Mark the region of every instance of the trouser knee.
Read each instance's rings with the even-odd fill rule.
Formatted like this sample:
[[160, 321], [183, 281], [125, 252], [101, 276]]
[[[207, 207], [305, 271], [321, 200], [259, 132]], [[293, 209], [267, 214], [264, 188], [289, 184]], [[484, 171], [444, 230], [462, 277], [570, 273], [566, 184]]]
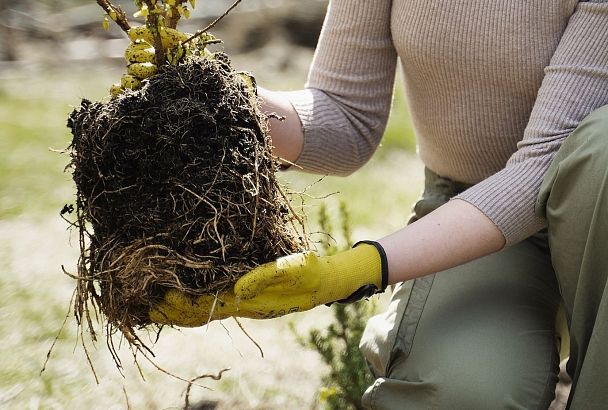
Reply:
[[[447, 354], [441, 351], [437, 352], [438, 360], [443, 366], [436, 363], [428, 365], [429, 369], [423, 369], [419, 372], [412, 372], [408, 378], [379, 378], [368, 390], [364, 396], [362, 402], [364, 408], [373, 410], [430, 409], [475, 410], [515, 408], [548, 408], [553, 396], [553, 390], [557, 379], [555, 375], [557, 364], [557, 356], [553, 354], [552, 359], [548, 359], [546, 352], [553, 348], [552, 336], [547, 334], [540, 337], [546, 339], [539, 345], [545, 351], [538, 351], [534, 358], [521, 355], [512, 356], [500, 351], [496, 353], [504, 355], [504, 360], [493, 360], [498, 366], [482, 366], [470, 363], [466, 357], [460, 357], [456, 354]], [[536, 360], [542, 356], [546, 362], [541, 366], [529, 366], [525, 360]]]

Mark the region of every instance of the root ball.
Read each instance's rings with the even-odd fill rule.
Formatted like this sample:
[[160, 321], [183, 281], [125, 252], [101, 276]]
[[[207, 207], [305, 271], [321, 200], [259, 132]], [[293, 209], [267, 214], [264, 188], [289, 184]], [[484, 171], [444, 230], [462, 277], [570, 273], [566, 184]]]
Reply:
[[89, 309], [92, 304], [105, 315], [111, 327], [128, 330], [150, 324], [148, 313], [151, 306], [160, 300], [168, 289], [175, 288], [195, 296], [228, 288], [241, 276], [257, 265], [303, 249], [303, 239], [298, 237], [291, 225], [295, 220], [275, 176], [278, 161], [272, 156], [265, 116], [259, 111], [257, 101], [225, 56], [219, 53], [215, 59], [192, 57], [178, 66], [165, 66], [138, 91], [129, 91], [108, 102], [92, 102], [85, 100], [70, 115], [68, 125], [73, 135], [70, 169], [77, 189], [75, 226], [79, 229], [81, 252], [79, 263], [75, 310], [79, 322], [90, 321]]

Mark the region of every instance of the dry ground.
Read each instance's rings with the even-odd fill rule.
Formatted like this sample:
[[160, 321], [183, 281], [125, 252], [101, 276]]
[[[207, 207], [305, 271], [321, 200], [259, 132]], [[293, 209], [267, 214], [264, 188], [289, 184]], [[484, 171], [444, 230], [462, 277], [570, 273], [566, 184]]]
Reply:
[[[23, 408], [125, 408], [127, 404], [135, 408], [174, 408], [183, 404], [184, 383], [160, 373], [140, 358], [146, 382], [138, 373], [127, 348], [121, 348], [125, 377], [121, 376], [107, 352], [104, 338], [93, 348], [85, 337], [100, 384], [96, 384], [75, 331], [75, 324], [71, 314], [54, 349], [45, 372], [39, 375], [46, 355], [67, 311], [74, 281], [61, 273], [61, 265], [73, 273], [77, 254], [75, 237], [56, 213], [29, 217], [25, 215], [0, 222], [0, 294], [3, 300], [0, 311], [0, 406]], [[182, 377], [191, 378], [201, 374], [216, 374], [224, 368], [230, 368], [219, 381], [202, 381], [209, 389], [197, 388], [193, 390], [192, 399], [218, 401], [224, 409], [249, 409], [316, 408], [316, 394], [324, 368], [317, 354], [298, 346], [287, 322], [293, 322], [301, 333], [312, 327], [322, 327], [330, 321], [329, 308], [321, 307], [313, 311], [267, 321], [243, 321], [246, 330], [264, 351], [263, 359], [258, 349], [233, 321], [215, 322], [204, 328], [180, 330], [166, 329], [154, 348], [159, 366]], [[394, 155], [376, 167], [370, 168], [370, 173], [391, 173], [396, 164], [411, 163], [413, 172], [417, 163], [408, 153]], [[365, 229], [356, 229], [356, 237], [366, 237], [372, 233]], [[357, 192], [349, 194], [352, 199], [357, 197]], [[375, 176], [363, 175], [367, 181]], [[337, 195], [328, 201], [337, 202]]]
[[[46, 353], [59, 329], [73, 289], [73, 281], [60, 273], [60, 266], [73, 267], [77, 250], [68, 246], [69, 235], [64, 224], [56, 218], [48, 221], [18, 220], [0, 223], [3, 304], [0, 310], [1, 325], [0, 386], [0, 407], [19, 408], [125, 408], [128, 402], [133, 408], [164, 408], [180, 406], [183, 402], [184, 383], [159, 373], [142, 361], [146, 382], [139, 376], [126, 348], [121, 348], [125, 377], [119, 374], [105, 347], [103, 336], [95, 349], [88, 344], [100, 385], [96, 384], [76, 335], [74, 320], [70, 317], [49, 361], [46, 371], [39, 377]], [[231, 368], [220, 381], [201, 382], [213, 390], [193, 389], [192, 399], [220, 400], [223, 408], [282, 408], [290, 402], [300, 408], [312, 408], [322, 366], [316, 355], [299, 347], [287, 327], [286, 321], [293, 320], [303, 327], [327, 321], [327, 317], [322, 310], [296, 317], [263, 322], [244, 322], [246, 329], [266, 353], [263, 359], [255, 346], [232, 321], [216, 322], [205, 328], [182, 330], [166, 330], [154, 348], [159, 365], [187, 379], [206, 373], [216, 374], [224, 368]]]

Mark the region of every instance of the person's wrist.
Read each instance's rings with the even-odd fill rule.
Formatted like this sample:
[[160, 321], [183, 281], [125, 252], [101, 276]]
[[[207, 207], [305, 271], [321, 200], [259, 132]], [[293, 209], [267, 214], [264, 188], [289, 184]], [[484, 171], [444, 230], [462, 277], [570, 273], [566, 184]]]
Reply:
[[352, 248], [356, 248], [360, 246], [373, 246], [375, 250], [378, 254], [380, 266], [379, 276], [376, 276], [376, 282], [374, 283], [377, 287], [379, 292], [384, 292], [388, 285], [388, 263], [386, 253], [384, 249], [381, 244], [375, 241], [367, 240], [363, 240], [355, 243]]
[[386, 259], [384, 251], [380, 245], [371, 241], [360, 241], [350, 249], [329, 257], [326, 266], [325, 280], [322, 286], [326, 288], [324, 292], [328, 300], [323, 303], [329, 304], [333, 302], [348, 303], [369, 297], [376, 293], [384, 291], [388, 282], [388, 273], [386, 267]]

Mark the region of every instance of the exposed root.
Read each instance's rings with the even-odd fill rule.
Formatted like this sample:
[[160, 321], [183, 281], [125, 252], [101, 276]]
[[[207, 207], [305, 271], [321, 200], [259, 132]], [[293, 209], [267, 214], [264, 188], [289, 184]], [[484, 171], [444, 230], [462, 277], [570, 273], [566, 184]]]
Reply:
[[192, 379], [189, 381], [185, 393], [185, 397], [184, 410], [190, 409], [190, 393], [192, 387], [196, 381], [204, 379], [209, 378], [213, 380], [221, 380], [223, 373], [231, 369], [227, 368], [220, 371], [217, 375], [209, 374], [202, 375]]
[[153, 352], [136, 336], [135, 329], [151, 325], [148, 313], [169, 289], [177, 289], [193, 297], [216, 293], [233, 285], [237, 279], [257, 265], [307, 248], [302, 217], [295, 213], [275, 177], [279, 162], [272, 156], [265, 118], [258, 108], [258, 102], [224, 56], [219, 53], [215, 59], [193, 57], [182, 64], [162, 66], [157, 75], [144, 82], [143, 88], [107, 102], [82, 101], [82, 105], [71, 113], [68, 124], [73, 134], [70, 169], [77, 188], [74, 226], [78, 229], [81, 254], [78, 265], [74, 312], [82, 333], [84, 327], [95, 342], [94, 321], [106, 322], [108, 344], [118, 368], [122, 367], [111, 337], [118, 332], [133, 347], [147, 358]]
[[234, 317], [235, 322], [236, 322], [240, 329], [245, 335], [256, 347], [260, 353], [262, 358], [264, 358], [264, 352], [262, 348], [259, 344], [247, 331], [243, 325], [238, 319], [239, 318]]

